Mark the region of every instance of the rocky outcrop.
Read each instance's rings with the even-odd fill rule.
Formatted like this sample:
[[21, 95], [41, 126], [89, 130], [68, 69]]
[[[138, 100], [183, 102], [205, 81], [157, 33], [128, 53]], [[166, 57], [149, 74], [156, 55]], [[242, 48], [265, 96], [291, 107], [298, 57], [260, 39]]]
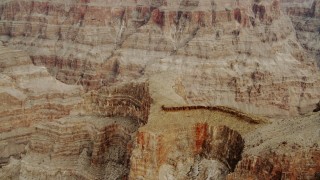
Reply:
[[[193, 126], [177, 127], [168, 127], [158, 132], [139, 130], [137, 137], [137, 147], [132, 151], [130, 174], [129, 179], [163, 179], [167, 178], [188, 179], [199, 179], [208, 178], [221, 179], [225, 178], [226, 174], [233, 169], [241, 157], [241, 153], [244, 145], [244, 142], [238, 133], [224, 126], [210, 127], [206, 124], [199, 123]], [[177, 131], [180, 134], [177, 136]]]
[[319, 117], [319, 113], [314, 113], [306, 116], [293, 119], [289, 119], [279, 120], [258, 129], [246, 135], [244, 138], [246, 142], [243, 158], [238, 164], [234, 172], [229, 175], [227, 179], [318, 179], [320, 170], [320, 151], [319, 147], [320, 141], [319, 139], [320, 135], [319, 129], [320, 125]]
[[29, 140], [30, 135], [33, 130], [29, 127], [41, 121], [50, 121], [69, 115], [71, 110], [83, 100], [80, 96], [82, 91], [82, 87], [66, 85], [52, 78], [44, 67], [38, 67], [33, 65], [28, 55], [24, 52], [10, 49], [0, 46], [0, 51], [1, 55], [0, 60], [0, 97], [1, 101], [0, 106], [0, 119], [1, 123], [0, 130], [0, 164], [8, 162], [10, 156], [20, 157], [20, 153], [25, 152], [25, 147]]
[[280, 154], [265, 154], [259, 157], [244, 157], [238, 165], [235, 172], [228, 175], [227, 179], [230, 180], [255, 179], [314, 179], [318, 179], [320, 174], [320, 151], [311, 149], [305, 152], [291, 152], [290, 155]]
[[[291, 22], [290, 18], [279, 9], [281, 4], [292, 17], [307, 16], [318, 17], [318, 5], [316, 0], [311, 9], [291, 9], [278, 0], [155, 0], [150, 1], [78, 0], [69, 1], [57, 0], [7, 0], [0, 2], [0, 95], [0, 179], [79, 179], [174, 179], [277, 178], [310, 178], [318, 176], [318, 135], [319, 119], [316, 113], [305, 119], [288, 119], [267, 124], [262, 118], [256, 118], [250, 114], [276, 117], [291, 116], [308, 113], [314, 110], [320, 98], [320, 84], [319, 73], [314, 60], [308, 54], [297, 29], [300, 25]], [[314, 32], [315, 25], [308, 27], [302, 27]]]
[[48, 179], [64, 178], [85, 179], [122, 179], [128, 176], [129, 170], [130, 160], [129, 160], [133, 145], [133, 139], [138, 126], [137, 122], [131, 119], [125, 118], [105, 118], [90, 116], [72, 116], [49, 123], [44, 123], [37, 125], [31, 139], [27, 154], [21, 162], [20, 178], [31, 179], [34, 177], [42, 177]]
[[140, 125], [148, 123], [148, 117], [150, 108], [151, 100], [151, 96], [150, 98], [148, 83], [144, 82], [133, 82], [127, 84], [119, 85], [115, 87], [104, 87], [96, 91], [91, 91], [85, 95], [85, 100], [82, 106], [83, 108], [83, 114], [90, 115], [107, 116], [111, 117], [115, 116], [128, 117], [135, 119]]
[[[60, 1], [53, 2], [33, 1], [14, 1], [1, 2], [1, 34], [3, 38], [9, 37], [9, 45], [15, 47], [19, 46], [30, 54], [34, 63], [40, 65], [46, 65], [50, 70], [51, 74], [60, 80], [69, 84], [79, 83], [87, 87], [96, 88], [107, 83], [113, 82], [116, 76], [112, 71], [117, 65], [110, 60], [113, 55], [114, 49], [119, 47], [127, 36], [135, 32], [137, 28], [144, 24], [149, 20], [151, 11], [151, 4], [145, 4], [141, 7], [137, 7], [138, 3], [133, 3], [126, 1], [122, 3], [110, 1], [106, 2], [96, 1], [74, 1], [70, 2]], [[104, 63], [103, 70], [100, 66]], [[109, 71], [101, 74], [105, 70]]]
[[297, 37], [302, 46], [306, 49], [309, 54], [317, 61], [318, 67], [320, 67], [320, 48], [319, 44], [320, 40], [320, 0], [314, 0], [310, 1], [302, 2], [291, 0], [283, 3], [283, 7], [285, 11], [289, 14], [296, 30]]
[[164, 71], [176, 73], [170, 78], [177, 79], [183, 90], [184, 94], [177, 93], [191, 105], [228, 106], [256, 114], [277, 116], [302, 114], [313, 110], [319, 95], [319, 80], [314, 62], [310, 60], [296, 41], [295, 32], [289, 19], [281, 13], [279, 1], [273, 0], [253, 1], [249, 0], [241, 1], [199, 0], [193, 1], [123, 1], [119, 2], [111, 1], [103, 2], [98, 0], [65, 2], [66, 1], [21, 1], [12, 0], [1, 2], [2, 11], [0, 25], [1, 38], [5, 45], [12, 47], [26, 50], [31, 56], [35, 64], [46, 65], [53, 76], [69, 84], [81, 84], [87, 89], [96, 89], [103, 86], [109, 86], [153, 75]]

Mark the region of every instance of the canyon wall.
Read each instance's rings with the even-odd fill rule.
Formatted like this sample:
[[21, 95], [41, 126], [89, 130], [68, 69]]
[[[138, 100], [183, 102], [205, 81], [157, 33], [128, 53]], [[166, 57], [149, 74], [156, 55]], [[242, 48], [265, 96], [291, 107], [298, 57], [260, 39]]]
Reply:
[[59, 80], [69, 84], [82, 84], [86, 90], [97, 89], [104, 86], [111, 86], [120, 83], [149, 77], [160, 72], [174, 72], [172, 77], [181, 88], [182, 92], [177, 92], [189, 105], [205, 105], [212, 106], [221, 105], [233, 107], [249, 113], [272, 116], [296, 115], [312, 111], [319, 100], [319, 77], [313, 60], [309, 58], [296, 39], [294, 29], [289, 18], [280, 11], [280, 3], [276, 0], [266, 0], [258, 2], [249, 0], [241, 1], [200, 0], [188, 1], [184, 0], [164, 1], [101, 1], [97, 0], [83, 1], [23, 1], [11, 0], [1, 2], [0, 39], [6, 46], [27, 51], [36, 65], [45, 65], [51, 74]]
[[0, 179], [15, 178], [31, 179], [35, 177], [41, 178], [54, 179], [58, 177], [65, 178], [101, 179], [106, 178], [126, 178], [129, 173], [131, 152], [134, 146], [135, 133], [139, 126], [147, 123], [151, 101], [147, 82], [131, 83], [108, 88], [104, 87], [97, 91], [91, 91], [85, 94], [81, 86], [67, 85], [50, 76], [45, 67], [34, 66], [28, 55], [24, 52], [0, 46], [0, 66], [1, 86], [0, 91], [1, 103], [0, 110], [1, 116], [0, 137]]
[[35, 127], [35, 131], [32, 136], [30, 145], [28, 147], [27, 154], [21, 162], [20, 173], [20, 178], [31, 179], [35, 177], [49, 179], [65, 178], [72, 179], [123, 179], [127, 177], [129, 172], [130, 159], [135, 133], [138, 127], [138, 123], [134, 120], [127, 118], [107, 118], [92, 116], [72, 116], [60, 119], [51, 123], [45, 123], [39, 124]]
[[318, 67], [320, 67], [320, 48], [319, 44], [320, 40], [320, 0], [312, 0], [304, 2], [290, 0], [282, 3], [282, 5], [285, 12], [290, 16], [296, 30], [296, 34], [298, 39], [301, 44], [311, 56], [313, 58], [317, 61]]
[[[208, 178], [219, 179], [224, 179], [227, 174], [233, 169], [241, 157], [241, 153], [244, 146], [244, 142], [241, 137], [237, 132], [230, 129], [225, 126], [211, 127], [206, 124], [197, 123], [193, 126], [175, 127], [170, 127], [168, 126], [164, 129], [156, 131], [157, 132], [140, 129], [137, 135], [137, 146], [133, 151], [131, 158], [130, 179], [164, 179], [168, 178], [181, 179], [204, 179]], [[180, 134], [177, 136], [177, 131]]]
[[319, 179], [320, 175], [320, 153], [319, 149], [317, 150], [312, 149], [304, 152], [294, 152], [289, 155], [273, 154], [265, 154], [262, 156], [244, 157], [238, 165], [235, 172], [228, 175], [227, 179], [230, 180], [253, 179], [315, 179]]
[[83, 89], [79, 86], [73, 86], [64, 84], [51, 77], [46, 68], [34, 66], [27, 54], [21, 51], [9, 49], [0, 45], [0, 86], [1, 84], [0, 93], [0, 120], [1, 124], [0, 129], [0, 164], [8, 162], [10, 156], [14, 156], [19, 157], [21, 152], [25, 152], [25, 147], [33, 130], [30, 126], [42, 121], [51, 121], [69, 115], [71, 111], [79, 104], [82, 102], [81, 93]]
[[314, 113], [302, 117], [279, 120], [251, 132], [244, 136], [246, 143], [241, 161], [237, 165], [234, 172], [228, 175], [227, 179], [285, 179], [319, 179], [320, 171], [320, 150], [319, 146], [320, 142], [320, 133], [319, 129], [320, 125], [320, 113]]
[[[318, 1], [234, 0], [82, 0], [7, 0], [0, 3], [0, 179], [159, 179], [196, 179], [305, 178], [319, 178], [319, 113], [308, 114], [314, 110], [320, 99], [320, 78], [318, 69], [314, 60], [317, 56], [319, 5]], [[276, 117], [291, 116], [283, 120], [279, 119], [268, 121], [248, 114]], [[305, 118], [291, 118], [306, 113]]]
[[91, 91], [87, 93], [84, 97], [84, 103], [82, 104], [83, 114], [89, 115], [108, 116], [114, 116], [129, 117], [135, 119], [138, 123], [142, 125], [148, 123], [148, 117], [150, 109], [151, 99], [149, 92], [148, 82], [133, 82], [125, 84], [119, 85], [115, 87], [104, 87], [96, 91]]

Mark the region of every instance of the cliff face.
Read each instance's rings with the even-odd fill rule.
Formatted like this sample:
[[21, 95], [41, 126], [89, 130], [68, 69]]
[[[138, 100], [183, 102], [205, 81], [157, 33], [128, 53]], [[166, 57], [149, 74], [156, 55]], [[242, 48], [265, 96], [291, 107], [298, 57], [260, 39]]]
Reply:
[[[208, 178], [219, 179], [224, 179], [227, 174], [233, 169], [241, 157], [241, 153], [244, 146], [244, 142], [238, 133], [224, 126], [215, 127], [211, 127], [206, 124], [199, 123], [193, 126], [177, 127], [168, 127], [157, 134], [152, 131], [147, 131], [141, 130], [137, 135], [137, 145], [132, 154], [131, 160], [130, 179], [163, 179], [167, 178], [182, 179], [204, 179]], [[179, 132], [179, 136], [177, 136], [176, 132]]]
[[[263, 0], [170, 0], [69, 0], [7, 0], [0, 3], [0, 179], [58, 179], [207, 179], [304, 178], [319, 177], [319, 113], [309, 114], [306, 119], [267, 120], [249, 114], [277, 117], [293, 116], [313, 111], [320, 98], [320, 76], [314, 60], [308, 53], [317, 48], [316, 30], [319, 7], [318, 1], [304, 1], [307, 8], [287, 7], [293, 1]], [[304, 44], [304, 35], [313, 40]], [[281, 5], [287, 11], [281, 11]], [[309, 22], [304, 21], [312, 16]]]
[[45, 67], [34, 66], [28, 55], [24, 52], [0, 46], [0, 97], [1, 101], [0, 106], [1, 121], [0, 128], [0, 179], [31, 179], [35, 177], [51, 179], [62, 178], [102, 179], [119, 178], [127, 178], [129, 173], [131, 152], [134, 146], [135, 133], [140, 125], [147, 123], [151, 100], [149, 94], [148, 86], [146, 82], [131, 83], [110, 88], [103, 88], [99, 91], [90, 92], [85, 95], [81, 86], [67, 85], [50, 76]]
[[19, 157], [21, 152], [25, 151], [24, 147], [28, 142], [30, 135], [33, 131], [31, 126], [41, 121], [51, 121], [69, 115], [71, 110], [72, 110], [83, 101], [80, 95], [83, 89], [79, 86], [73, 86], [64, 84], [52, 78], [45, 68], [34, 66], [26, 53], [17, 50], [13, 50], [0, 46], [0, 51], [1, 55], [0, 60], [0, 101], [0, 119], [1, 123], [0, 128], [0, 164], [7, 162], [10, 156], [14, 156]]
[[320, 171], [320, 153], [319, 149], [320, 139], [320, 134], [319, 130], [320, 124], [320, 113], [315, 113], [302, 117], [290, 119], [279, 120], [256, 130], [244, 136], [246, 143], [242, 159], [237, 165], [234, 172], [229, 175], [227, 179], [307, 179], [319, 179]]
[[70, 116], [51, 123], [43, 123], [36, 126], [26, 155], [21, 162], [20, 173], [20, 178], [29, 179], [36, 177], [46, 177], [46, 179], [68, 178], [77, 179], [122, 179], [128, 177], [129, 169], [130, 157], [133, 145], [133, 141], [135, 136], [135, 132], [139, 126], [137, 122], [129, 118], [104, 118], [93, 116]]
[[245, 157], [237, 166], [237, 170], [230, 175], [229, 174], [227, 179], [231, 180], [250, 179], [312, 179], [318, 179], [320, 174], [319, 172], [320, 168], [319, 164], [320, 160], [320, 154], [319, 150], [312, 150], [304, 152], [295, 152], [290, 155], [265, 154], [259, 157]]
[[84, 101], [82, 105], [82, 114], [88, 115], [109, 116], [116, 116], [129, 117], [135, 119], [138, 123], [142, 125], [148, 123], [148, 117], [150, 109], [151, 99], [149, 92], [149, 86], [147, 82], [134, 82], [126, 84], [119, 85], [114, 87], [104, 87], [96, 91], [91, 91], [87, 93], [84, 97]]
[[123, 1], [119, 2], [94, 0], [88, 1], [21, 1], [11, 0], [0, 3], [1, 9], [0, 34], [4, 44], [13, 48], [23, 49], [30, 54], [34, 64], [46, 66], [51, 74], [59, 80], [69, 84], [81, 84], [87, 89], [96, 89], [100, 87], [150, 76], [159, 72], [175, 72], [171, 79], [176, 79], [183, 91], [177, 93], [192, 105], [224, 105], [229, 106], [257, 114], [270, 115], [294, 115], [312, 110], [319, 99], [319, 81], [313, 61], [308, 58], [296, 40], [294, 30], [289, 19], [281, 13], [279, 1], [268, 1], [254, 2], [249, 0], [241, 1], [211, 1], [207, 0], [195, 1]]
[[319, 44], [320, 40], [320, 1], [318, 0], [307, 1], [303, 3], [298, 1], [291, 0], [283, 3], [283, 9], [287, 12], [291, 19], [293, 23], [296, 30], [296, 34], [298, 39], [301, 44], [307, 51], [311, 56], [313, 58], [317, 61], [318, 67], [320, 67], [320, 48]]

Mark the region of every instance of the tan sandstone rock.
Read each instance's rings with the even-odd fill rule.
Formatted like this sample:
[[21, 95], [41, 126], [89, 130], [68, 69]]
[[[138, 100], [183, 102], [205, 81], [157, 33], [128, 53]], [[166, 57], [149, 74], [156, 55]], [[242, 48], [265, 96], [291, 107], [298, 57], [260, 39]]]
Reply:
[[[54, 0], [6, 0], [0, 2], [0, 167], [0, 179], [201, 179], [226, 179], [317, 178], [319, 170], [319, 152], [318, 143], [319, 113], [312, 113], [320, 99], [320, 78], [315, 59], [317, 47], [318, 36], [316, 30], [319, 7], [318, 1], [302, 0], [156, 0]], [[275, 118], [267, 120], [256, 115]], [[308, 114], [301, 118], [292, 118], [302, 114]], [[303, 1], [303, 8], [297, 7]], [[312, 13], [311, 21], [306, 20]]]
[[41, 121], [50, 121], [69, 115], [70, 113], [82, 100], [80, 96], [82, 89], [80, 86], [74, 86], [63, 84], [50, 76], [45, 67], [38, 67], [33, 65], [28, 55], [22, 51], [14, 50], [1, 46], [0, 47], [0, 85], [1, 83], [0, 92], [0, 135], [0, 164], [7, 162], [10, 156], [15, 156], [19, 157], [21, 153], [25, 151], [23, 147], [28, 143], [30, 135], [33, 130], [29, 127]]
[[26, 50], [31, 56], [34, 63], [47, 66], [54, 77], [69, 84], [81, 84], [87, 89], [96, 89], [100, 87], [150, 76], [159, 72], [174, 72], [170, 79], [175, 79], [184, 89], [184, 94], [179, 94], [191, 105], [221, 105], [230, 106], [251, 113], [272, 116], [295, 115], [313, 110], [319, 98], [319, 78], [315, 64], [304, 52], [296, 39], [294, 29], [289, 18], [280, 11], [280, 3], [276, 0], [265, 0], [257, 2], [249, 0], [241, 1], [204, 0], [196, 1], [177, 0], [171, 1], [101, 1], [97, 0], [85, 1], [23, 1], [12, 0], [0, 2], [2, 10], [0, 25], [0, 31], [1, 37], [8, 46]]

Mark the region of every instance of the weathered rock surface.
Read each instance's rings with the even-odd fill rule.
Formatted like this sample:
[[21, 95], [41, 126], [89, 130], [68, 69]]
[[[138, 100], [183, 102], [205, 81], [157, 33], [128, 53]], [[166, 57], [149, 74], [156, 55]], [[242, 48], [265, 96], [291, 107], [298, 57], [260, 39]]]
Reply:
[[87, 93], [84, 97], [84, 102], [82, 105], [82, 114], [89, 115], [110, 116], [114, 116], [129, 117], [135, 119], [140, 125], [148, 123], [148, 117], [150, 109], [151, 99], [149, 92], [149, 86], [147, 82], [141, 81], [143, 82], [135, 82], [124, 84], [120, 84], [114, 87], [103, 87], [97, 91], [91, 91]]
[[229, 175], [227, 179], [307, 179], [319, 179], [320, 165], [320, 130], [320, 113], [315, 113], [307, 116], [293, 119], [285, 119], [281, 121], [278, 120], [269, 125], [263, 127], [245, 136], [246, 143], [243, 158], [236, 167], [235, 172]]
[[[144, 130], [140, 130], [137, 136], [137, 146], [133, 151], [131, 159], [130, 179], [201, 179], [213, 178], [214, 179], [224, 179], [228, 172], [232, 170], [241, 157], [241, 153], [244, 145], [244, 142], [238, 133], [224, 126], [210, 127], [206, 124], [199, 123], [193, 126], [167, 127], [157, 132]], [[177, 131], [180, 134], [177, 136]]]
[[275, 0], [253, 1], [249, 0], [241, 1], [212, 1], [208, 0], [180, 1], [176, 0], [172, 1], [101, 1], [97, 0], [85, 1], [23, 1], [11, 0], [1, 2], [1, 12], [0, 30], [1, 38], [5, 45], [12, 47], [26, 50], [31, 56], [34, 63], [44, 65], [49, 68], [50, 73], [60, 80], [69, 84], [82, 84], [87, 89], [95, 89], [100, 87], [149, 76], [159, 72], [175, 72], [171, 78], [176, 80], [176, 85], [180, 87], [178, 92], [190, 105], [226, 105], [251, 113], [274, 116], [295, 115], [313, 110], [319, 98], [319, 78], [314, 62], [305, 54], [303, 49], [296, 40], [295, 31], [288, 17], [280, 11], [279, 1]]
[[[303, 114], [316, 110], [320, 97], [320, 77], [314, 58], [307, 53], [316, 53], [316, 30], [319, 7], [318, 0], [309, 6], [310, 1], [304, 1], [308, 7], [304, 9], [285, 6], [293, 1], [263, 0], [171, 0], [138, 0], [107, 1], [97, 0], [54, 0], [7, 0], [0, 2], [0, 159], [0, 179], [200, 179], [229, 179], [317, 178], [319, 173], [319, 114], [315, 113], [304, 119], [287, 119], [266, 124], [265, 120], [248, 114], [277, 117]], [[311, 14], [313, 19], [309, 22], [303, 20]], [[313, 40], [304, 43], [304, 36]], [[303, 26], [295, 21], [300, 21], [310, 27]], [[286, 11], [281, 13], [280, 3]]]
[[41, 121], [51, 121], [69, 115], [71, 110], [75, 108], [75, 106], [82, 102], [80, 95], [83, 89], [79, 86], [73, 86], [64, 84], [51, 77], [46, 68], [34, 66], [27, 54], [21, 51], [9, 49], [5, 47], [0, 46], [0, 103], [0, 164], [7, 162], [10, 156], [15, 156], [19, 157], [21, 152], [24, 152], [25, 145], [28, 143], [29, 137], [32, 132], [31, 126]]
[[43, 123], [36, 126], [35, 131], [32, 136], [27, 155], [21, 160], [20, 178], [31, 179], [35, 177], [49, 179], [65, 178], [72, 179], [122, 179], [128, 176], [129, 170], [130, 155], [133, 147], [134, 134], [139, 126], [135, 120], [127, 118], [104, 118], [92, 116], [72, 116], [49, 123]]
[[290, 16], [296, 30], [297, 37], [302, 46], [303, 46], [312, 57], [316, 59], [319, 68], [320, 66], [320, 10], [320, 0], [311, 0], [303, 2], [291, 0], [286, 1], [288, 2], [283, 2], [283, 8]]
[[320, 165], [320, 150], [311, 149], [303, 152], [299, 151], [298, 152], [294, 151], [289, 154], [291, 155], [277, 154], [272, 153], [268, 154], [264, 154], [260, 156], [248, 157], [244, 157], [238, 165], [235, 172], [227, 176], [227, 180], [257, 179], [261, 180], [278, 179], [319, 179]]

